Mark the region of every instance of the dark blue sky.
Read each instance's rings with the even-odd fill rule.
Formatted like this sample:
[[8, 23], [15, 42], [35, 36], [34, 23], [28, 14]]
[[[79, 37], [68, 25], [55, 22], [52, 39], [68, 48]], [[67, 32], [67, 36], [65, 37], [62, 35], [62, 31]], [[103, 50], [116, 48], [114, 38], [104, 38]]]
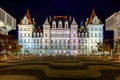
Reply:
[[120, 10], [120, 4], [119, 0], [0, 0], [0, 7], [1, 7], [9, 13], [14, 17], [17, 19], [17, 23], [19, 23], [20, 19], [25, 15], [27, 9], [31, 10], [30, 11], [31, 17], [34, 17], [37, 23], [37, 25], [41, 25], [44, 21], [46, 17], [56, 15], [66, 15], [75, 17], [76, 21], [77, 19], [78, 24], [80, 24], [80, 21], [83, 20], [85, 21], [87, 17], [89, 18], [91, 14], [93, 7], [95, 11], [99, 18], [101, 18], [101, 19], [104, 24], [105, 19], [111, 15], [115, 12], [116, 12]]

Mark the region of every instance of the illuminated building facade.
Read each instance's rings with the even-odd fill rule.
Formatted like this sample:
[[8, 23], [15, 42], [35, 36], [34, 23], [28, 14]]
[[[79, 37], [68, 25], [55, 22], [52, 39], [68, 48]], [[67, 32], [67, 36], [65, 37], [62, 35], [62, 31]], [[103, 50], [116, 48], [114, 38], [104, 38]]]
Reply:
[[28, 10], [26, 14], [23, 18], [18, 25], [18, 34], [19, 44], [22, 45], [23, 45], [22, 52], [25, 53], [30, 53], [43, 54], [47, 53], [48, 54], [84, 54], [88, 54], [92, 53], [97, 52], [97, 47], [96, 47], [98, 42], [103, 42], [103, 25], [96, 15], [94, 11], [94, 9], [89, 20], [88, 18], [85, 23], [85, 26], [81, 25], [80, 28], [75, 19], [76, 18], [64, 16], [55, 16], [47, 18], [46, 19], [43, 25], [43, 29], [36, 29], [34, 25], [34, 18], [32, 21], [29, 12]]
[[115, 41], [119, 39], [120, 39], [120, 11], [118, 12], [116, 12], [108, 18], [107, 18], [105, 22], [106, 24], [106, 30], [109, 30], [114, 31], [114, 47], [115, 45]]
[[16, 28], [16, 19], [14, 18], [4, 10], [0, 7], [0, 34], [3, 34], [8, 35], [8, 32], [11, 30], [15, 30]]

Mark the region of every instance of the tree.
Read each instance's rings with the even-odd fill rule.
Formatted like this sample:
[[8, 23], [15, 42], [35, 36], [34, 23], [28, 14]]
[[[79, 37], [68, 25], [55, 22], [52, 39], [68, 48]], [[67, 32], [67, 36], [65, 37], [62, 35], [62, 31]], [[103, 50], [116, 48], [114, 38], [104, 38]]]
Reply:
[[105, 51], [106, 51], [110, 53], [111, 49], [111, 44], [110, 46], [109, 41], [110, 40], [106, 39], [102, 42], [104, 43], [99, 43], [101, 42], [97, 43], [98, 51], [99, 52], [103, 52], [103, 55]]
[[118, 51], [118, 54], [120, 54], [120, 39], [119, 39], [115, 41], [115, 49], [119, 50]]

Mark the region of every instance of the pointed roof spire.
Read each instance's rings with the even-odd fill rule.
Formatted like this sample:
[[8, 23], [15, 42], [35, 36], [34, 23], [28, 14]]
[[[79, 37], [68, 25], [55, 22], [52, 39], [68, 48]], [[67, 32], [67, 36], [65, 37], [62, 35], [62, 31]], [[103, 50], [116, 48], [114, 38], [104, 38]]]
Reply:
[[73, 16], [73, 20], [71, 24], [72, 25], [77, 25], [77, 24], [74, 17]]
[[47, 17], [44, 23], [44, 25], [49, 25], [48, 19]]
[[99, 19], [99, 24], [102, 24], [101, 19]]
[[22, 24], [22, 19], [21, 17], [20, 24]]
[[93, 19], [96, 15], [94, 10], [94, 8], [90, 17], [89, 24], [92, 24], [92, 21]]
[[32, 21], [30, 16], [29, 9], [27, 9], [26, 17], [27, 17], [29, 24], [32, 24]]

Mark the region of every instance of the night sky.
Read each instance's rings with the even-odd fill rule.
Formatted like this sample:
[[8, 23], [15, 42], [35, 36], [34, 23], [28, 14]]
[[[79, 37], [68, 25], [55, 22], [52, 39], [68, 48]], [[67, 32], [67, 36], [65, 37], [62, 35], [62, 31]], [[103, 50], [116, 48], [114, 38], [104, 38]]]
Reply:
[[[50, 16], [59, 15], [64, 15], [71, 16], [75, 17], [75, 18], [79, 25], [82, 19], [84, 21], [87, 19], [85, 18], [89, 18], [91, 14], [93, 7], [97, 15], [101, 20], [104, 24], [105, 23], [105, 19], [107, 18], [115, 12], [116, 12], [120, 11], [120, 4], [119, 0], [0, 0], [0, 7], [1, 7], [10, 14], [14, 17], [16, 18], [17, 22], [18, 23], [19, 23], [21, 18], [25, 15], [27, 9], [29, 9], [32, 19], [34, 17], [36, 21], [37, 25], [42, 25], [46, 18], [46, 17]], [[11, 33], [17, 38], [17, 31], [12, 31]], [[107, 39], [109, 33], [111, 33], [112, 32], [106, 33], [105, 31], [104, 35]], [[111, 37], [110, 35], [109, 37]]]

